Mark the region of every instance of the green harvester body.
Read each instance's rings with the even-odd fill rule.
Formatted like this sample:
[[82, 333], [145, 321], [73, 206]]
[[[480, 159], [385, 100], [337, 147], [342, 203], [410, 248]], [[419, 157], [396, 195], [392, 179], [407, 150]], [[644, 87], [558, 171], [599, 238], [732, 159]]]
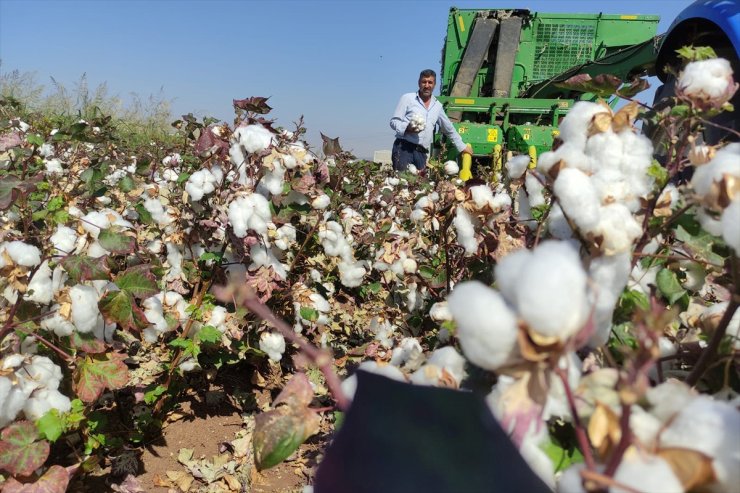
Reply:
[[[507, 153], [529, 154], [534, 165], [538, 154], [550, 150], [558, 132], [558, 122], [578, 100], [597, 100], [597, 95], [560, 87], [557, 83], [579, 74], [612, 74], [625, 81], [642, 74], [652, 75], [657, 52], [656, 33], [659, 17], [652, 15], [575, 14], [539, 13], [516, 9], [459, 9], [452, 7], [449, 12], [446, 38], [443, 50], [439, 100], [465, 142], [471, 144], [476, 158], [492, 158], [495, 167], [501, 167]], [[453, 146], [444, 145], [444, 139], [436, 138], [435, 153], [440, 160], [455, 159], [458, 153]]]

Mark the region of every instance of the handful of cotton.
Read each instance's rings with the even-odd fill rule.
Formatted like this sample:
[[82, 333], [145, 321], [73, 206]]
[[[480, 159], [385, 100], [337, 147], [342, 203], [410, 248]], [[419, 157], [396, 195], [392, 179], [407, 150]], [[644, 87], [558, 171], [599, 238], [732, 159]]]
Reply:
[[420, 132], [425, 129], [426, 123], [426, 119], [421, 115], [416, 113], [411, 115], [409, 124], [414, 131]]

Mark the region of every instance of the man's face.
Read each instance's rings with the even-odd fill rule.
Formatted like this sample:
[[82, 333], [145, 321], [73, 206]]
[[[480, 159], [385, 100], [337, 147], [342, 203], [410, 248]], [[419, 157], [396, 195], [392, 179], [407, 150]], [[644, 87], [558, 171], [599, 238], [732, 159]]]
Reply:
[[419, 85], [419, 93], [421, 97], [425, 99], [431, 96], [433, 91], [436, 84], [436, 77], [428, 76], [420, 78], [418, 83]]

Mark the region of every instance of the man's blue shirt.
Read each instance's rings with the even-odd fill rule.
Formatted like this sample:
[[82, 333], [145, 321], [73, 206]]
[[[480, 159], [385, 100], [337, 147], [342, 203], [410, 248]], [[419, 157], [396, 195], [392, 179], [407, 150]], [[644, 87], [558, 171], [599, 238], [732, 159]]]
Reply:
[[[428, 110], [419, 96], [416, 92], [402, 95], [390, 122], [390, 126], [396, 133], [396, 137], [420, 145], [430, 151], [435, 125], [438, 124], [441, 131], [455, 146], [459, 152], [465, 149], [466, 145], [446, 115], [440, 102], [432, 95]], [[413, 114], [418, 114], [425, 118], [426, 123], [425, 129], [418, 133], [404, 134]]]

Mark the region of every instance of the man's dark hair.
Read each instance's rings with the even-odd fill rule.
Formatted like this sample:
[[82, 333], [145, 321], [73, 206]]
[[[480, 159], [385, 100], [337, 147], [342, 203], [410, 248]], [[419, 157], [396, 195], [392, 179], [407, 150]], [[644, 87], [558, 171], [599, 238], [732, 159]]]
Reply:
[[421, 71], [419, 78], [419, 80], [426, 77], [433, 77], [436, 81], [436, 73], [434, 70], [430, 69], [426, 69]]

